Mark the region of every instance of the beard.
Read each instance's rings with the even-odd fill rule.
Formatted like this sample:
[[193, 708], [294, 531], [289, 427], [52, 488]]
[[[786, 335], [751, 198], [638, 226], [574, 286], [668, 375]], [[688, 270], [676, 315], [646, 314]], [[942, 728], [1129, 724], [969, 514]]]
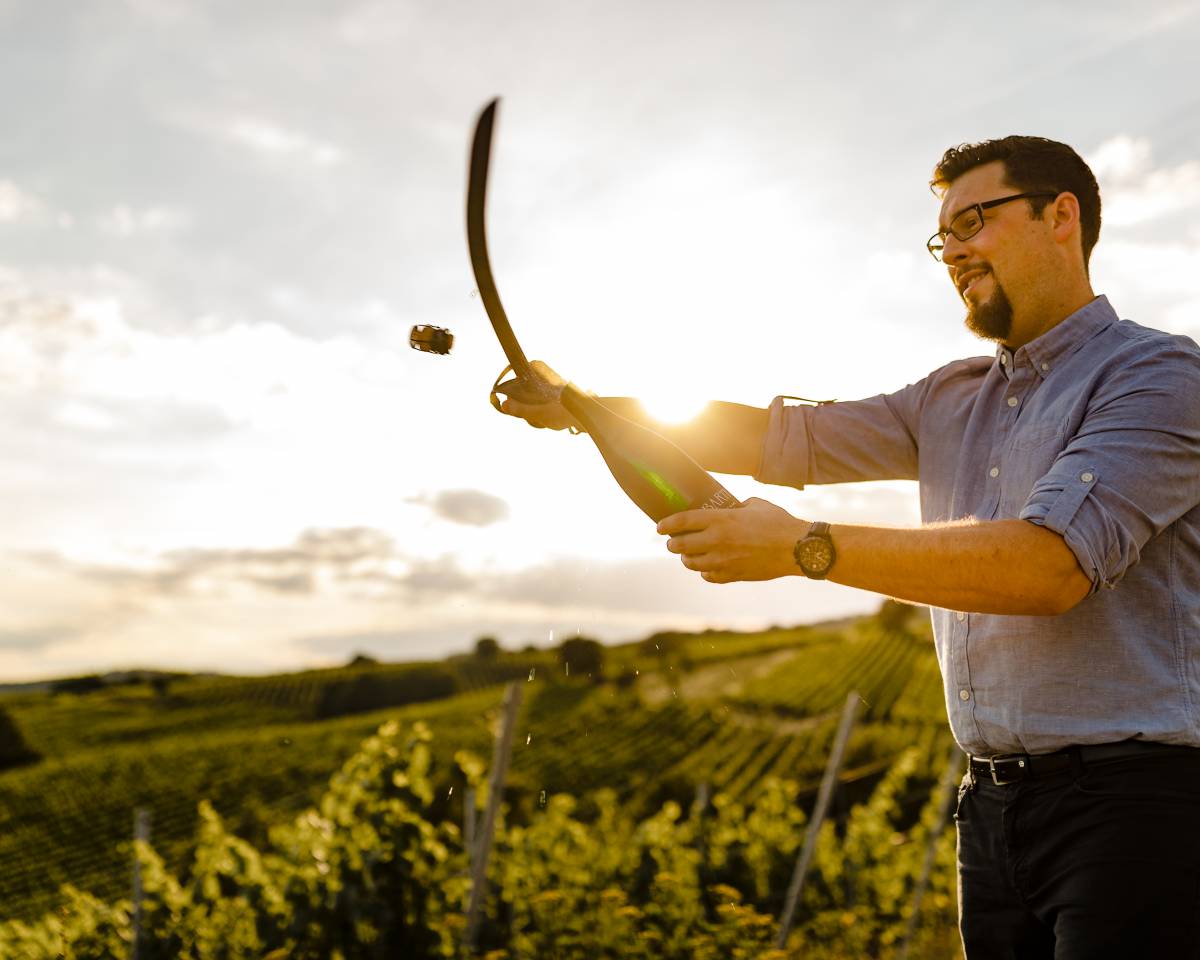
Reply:
[[1013, 316], [1012, 306], [1003, 289], [996, 280], [993, 273], [994, 292], [988, 300], [977, 304], [966, 301], [968, 310], [964, 323], [967, 329], [979, 338], [998, 342], [1007, 340], [1011, 332]]

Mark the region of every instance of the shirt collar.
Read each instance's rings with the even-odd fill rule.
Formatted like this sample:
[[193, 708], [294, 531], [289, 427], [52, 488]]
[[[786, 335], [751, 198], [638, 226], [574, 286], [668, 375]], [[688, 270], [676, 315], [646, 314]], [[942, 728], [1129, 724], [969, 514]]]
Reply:
[[1002, 343], [997, 346], [997, 364], [1006, 377], [1010, 379], [1015, 368], [1028, 361], [1036, 373], [1043, 379], [1060, 363], [1064, 361], [1085, 343], [1119, 319], [1105, 295], [1100, 295], [1044, 333], [1015, 351], [1011, 350]]

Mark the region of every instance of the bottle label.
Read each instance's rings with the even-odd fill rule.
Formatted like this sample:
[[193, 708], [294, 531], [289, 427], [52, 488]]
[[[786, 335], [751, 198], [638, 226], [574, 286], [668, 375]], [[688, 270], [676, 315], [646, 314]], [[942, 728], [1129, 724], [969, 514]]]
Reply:
[[722, 489], [717, 492], [704, 503], [699, 506], [698, 509], [723, 509], [735, 507], [739, 505], [737, 500], [727, 491]]

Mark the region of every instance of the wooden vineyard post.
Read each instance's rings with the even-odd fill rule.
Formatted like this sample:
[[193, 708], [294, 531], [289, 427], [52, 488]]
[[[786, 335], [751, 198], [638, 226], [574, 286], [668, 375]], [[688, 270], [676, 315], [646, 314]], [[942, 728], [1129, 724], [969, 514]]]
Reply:
[[705, 916], [711, 921], [716, 919], [716, 913], [709, 888], [708, 851], [704, 822], [709, 800], [710, 788], [706, 782], [697, 784], [689, 818], [695, 823], [695, 848], [698, 854], [699, 861], [697, 866], [700, 898], [705, 910]]
[[897, 960], [906, 960], [912, 939], [916, 931], [924, 892], [928, 884], [936, 854], [937, 843], [945, 827], [949, 814], [951, 803], [955, 795], [954, 788], [963, 765], [963, 756], [956, 743], [952, 741], [947, 764], [940, 782], [939, 790], [943, 798], [938, 810], [937, 818], [931, 830], [921, 872], [914, 892], [911, 910], [904, 937], [897, 955]]
[[464, 844], [468, 852], [470, 870], [473, 870], [475, 858], [475, 832], [476, 824], [475, 793], [474, 788], [469, 785], [464, 789], [463, 806], [463, 830]]
[[132, 909], [131, 924], [132, 928], [130, 957], [134, 960], [139, 960], [142, 931], [142, 906], [144, 893], [141, 866], [136, 847], [136, 842], [148, 843], [150, 836], [150, 811], [142, 806], [134, 810], [134, 836], [135, 844], [133, 856], [132, 895]]
[[503, 794], [512, 748], [513, 737], [522, 695], [520, 684], [509, 683], [506, 688], [503, 704], [504, 709], [501, 728], [495, 746], [485, 814], [471, 856], [472, 869], [470, 894], [464, 943], [467, 953], [474, 952], [483, 906], [486, 897], [487, 867], [494, 835], [495, 824]]
[[787, 894], [776, 944], [779, 949], [783, 949], [791, 929], [793, 918], [814, 853], [818, 835], [837, 781], [846, 747], [860, 702], [860, 698], [856, 691], [851, 691], [847, 697], [812, 815], [808, 825], [801, 853], [796, 863]]

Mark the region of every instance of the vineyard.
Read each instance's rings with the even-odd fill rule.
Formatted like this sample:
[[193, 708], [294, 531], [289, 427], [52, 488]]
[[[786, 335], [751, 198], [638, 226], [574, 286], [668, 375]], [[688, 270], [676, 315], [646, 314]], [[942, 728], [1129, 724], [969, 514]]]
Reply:
[[[42, 761], [0, 773], [0, 917], [35, 925], [51, 911], [112, 925], [112, 937], [127, 937], [134, 809], [150, 811], [152, 864], [163, 892], [198, 869], [206, 843], [271, 852], [300, 874], [277, 877], [283, 899], [302, 873], [309, 895], [316, 880], [279, 838], [325, 812], [339, 788], [330, 773], [379, 749], [381, 723], [430, 755], [423, 788], [409, 812], [443, 840], [438, 930], [427, 931], [430, 956], [455, 956], [465, 879], [459, 856], [466, 787], [490, 759], [504, 682], [519, 677], [525, 696], [517, 728], [486, 929], [496, 956], [635, 956], [631, 953], [537, 952], [522, 938], [568, 921], [563, 904], [572, 896], [636, 928], [662, 900], [660, 873], [678, 879], [678, 908], [693, 919], [690, 936], [719, 943], [722, 909], [754, 927], [779, 914], [789, 867], [832, 743], [840, 703], [853, 688], [865, 702], [848, 747], [832, 821], [823, 826], [813, 884], [806, 891], [798, 942], [830, 946], [829, 957], [874, 956], [847, 949], [860, 934], [879, 952], [896, 943], [924, 844], [916, 840], [943, 798], [934, 795], [949, 743], [937, 666], [924, 625], [898, 628], [871, 618], [834, 629], [797, 628], [756, 635], [672, 634], [607, 650], [604, 671], [580, 678], [548, 650], [418, 665], [371, 665], [269, 678], [180, 678], [165, 693], [134, 686], [93, 693], [11, 696], [0, 702]], [[925, 933], [941, 945], [921, 956], [955, 956], [952, 831], [941, 838]], [[598, 862], [550, 863], [547, 850], [571, 850], [586, 836], [612, 849], [607, 876]], [[292, 932], [230, 956], [262, 956], [272, 943], [304, 956]], [[675, 837], [690, 853], [639, 844], [657, 831]], [[523, 843], [550, 843], [535, 868]], [[388, 905], [375, 905], [371, 923], [388, 929]], [[373, 698], [391, 698], [397, 705], [357, 713]], [[0, 947], [22, 927], [0, 924]], [[855, 841], [869, 821], [878, 843]], [[618, 845], [593, 836], [598, 831], [623, 838]], [[755, 830], [775, 831], [770, 841], [749, 836]], [[388, 765], [412, 760], [388, 752]], [[563, 873], [579, 888], [568, 895]]]

